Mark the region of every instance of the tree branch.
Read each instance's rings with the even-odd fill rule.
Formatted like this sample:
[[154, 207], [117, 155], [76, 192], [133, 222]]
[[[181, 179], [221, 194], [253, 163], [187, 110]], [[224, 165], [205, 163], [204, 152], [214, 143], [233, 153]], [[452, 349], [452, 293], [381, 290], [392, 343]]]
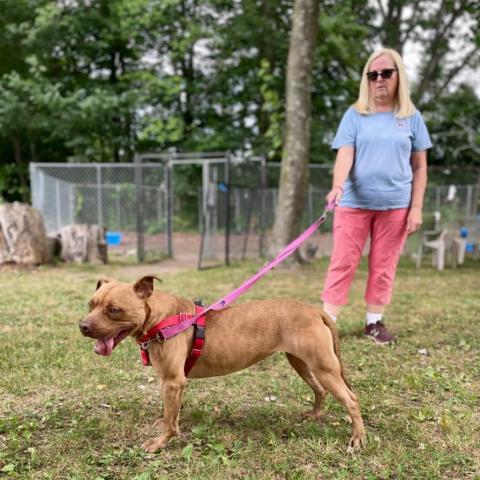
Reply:
[[462, 70], [472, 62], [473, 63], [479, 55], [477, 47], [472, 47], [464, 56], [463, 60], [450, 69], [450, 71], [442, 85], [435, 91], [435, 95], [437, 96], [441, 95], [458, 73]]
[[[457, 8], [453, 10], [449, 19], [446, 23], [439, 22], [435, 31], [434, 36], [430, 43], [430, 48], [426, 49], [430, 54], [429, 59], [423, 71], [423, 75], [416, 92], [417, 97], [421, 99], [427, 89], [428, 86], [432, 81], [433, 74], [448, 51], [448, 49], [442, 48], [440, 44], [441, 39], [445, 37], [447, 33], [452, 27], [455, 22], [463, 12], [464, 1]], [[442, 18], [442, 13], [445, 7], [445, 0], [442, 0], [442, 3], [435, 18]]]
[[383, 18], [383, 23], [386, 19], [386, 16], [385, 11], [382, 4], [382, 0], [377, 0], [377, 5], [378, 3], [379, 10]]

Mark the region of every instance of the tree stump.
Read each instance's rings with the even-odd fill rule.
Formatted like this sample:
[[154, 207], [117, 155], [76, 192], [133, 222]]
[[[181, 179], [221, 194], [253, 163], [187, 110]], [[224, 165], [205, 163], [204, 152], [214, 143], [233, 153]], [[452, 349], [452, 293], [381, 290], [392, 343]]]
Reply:
[[67, 262], [84, 263], [107, 263], [107, 246], [105, 240], [105, 233], [103, 228], [97, 225], [77, 224], [66, 226], [60, 229], [59, 236], [61, 247], [61, 251], [60, 255], [61, 259]]
[[37, 265], [49, 261], [47, 245], [47, 238], [45, 229], [43, 219], [39, 211], [27, 204], [17, 202], [9, 203], [0, 204], [0, 264], [5, 263], [14, 263], [28, 265]]

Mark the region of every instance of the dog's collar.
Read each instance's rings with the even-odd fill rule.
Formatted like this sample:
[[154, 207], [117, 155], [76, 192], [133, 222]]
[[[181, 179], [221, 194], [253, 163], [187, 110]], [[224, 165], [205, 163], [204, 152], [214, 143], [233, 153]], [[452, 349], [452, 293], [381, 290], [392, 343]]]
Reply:
[[[164, 318], [164, 319], [147, 331], [147, 333], [138, 339], [137, 342], [139, 344], [141, 353], [142, 361], [144, 366], [149, 366], [151, 365], [149, 353], [149, 349], [152, 342], [157, 341], [164, 343], [167, 339], [162, 334], [162, 329], [180, 324], [196, 316], [205, 310], [205, 307], [195, 305], [195, 313], [191, 314], [181, 313]], [[185, 370], [188, 374], [187, 366], [192, 356], [195, 356], [195, 360], [200, 355], [204, 340], [204, 333], [202, 330], [201, 339], [202, 341], [200, 346], [195, 344], [200, 336], [196, 336], [192, 351], [189, 358], [187, 361]], [[196, 323], [196, 327], [204, 329], [204, 317], [200, 317]], [[189, 369], [193, 366], [193, 362]]]

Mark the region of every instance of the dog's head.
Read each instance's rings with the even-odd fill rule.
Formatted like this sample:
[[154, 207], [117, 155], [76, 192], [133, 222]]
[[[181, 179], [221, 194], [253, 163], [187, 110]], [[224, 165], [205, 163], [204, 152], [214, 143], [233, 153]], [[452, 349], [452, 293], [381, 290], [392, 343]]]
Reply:
[[89, 314], [78, 324], [83, 335], [96, 340], [95, 353], [102, 355], [110, 355], [115, 347], [125, 338], [130, 335], [136, 336], [141, 332], [150, 312], [148, 304], [146, 300], [152, 295], [154, 279], [160, 280], [156, 277], [152, 275], [141, 278], [133, 284], [121, 283], [109, 278], [98, 280], [96, 291], [89, 303]]

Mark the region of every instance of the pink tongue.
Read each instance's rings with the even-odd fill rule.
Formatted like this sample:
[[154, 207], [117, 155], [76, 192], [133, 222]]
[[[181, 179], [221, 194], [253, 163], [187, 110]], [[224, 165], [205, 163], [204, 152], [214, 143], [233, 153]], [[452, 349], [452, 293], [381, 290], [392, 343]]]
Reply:
[[107, 356], [111, 355], [114, 345], [114, 340], [113, 338], [109, 338], [105, 340], [98, 339], [96, 342], [94, 350], [96, 354]]

